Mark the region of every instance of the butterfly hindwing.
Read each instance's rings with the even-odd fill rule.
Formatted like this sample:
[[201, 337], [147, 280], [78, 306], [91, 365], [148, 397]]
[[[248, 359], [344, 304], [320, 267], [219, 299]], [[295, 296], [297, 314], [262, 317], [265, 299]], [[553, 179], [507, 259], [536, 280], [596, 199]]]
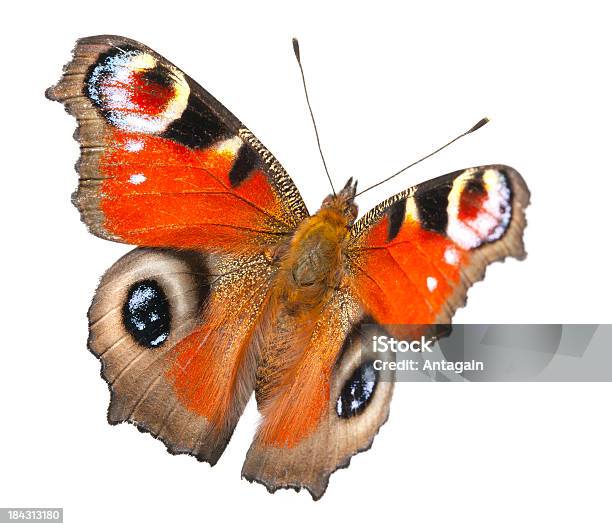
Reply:
[[529, 192], [521, 176], [512, 168], [500, 165], [491, 165], [462, 170], [420, 184], [383, 202], [355, 223], [352, 229], [348, 261], [349, 275], [354, 293], [368, 313], [384, 325], [449, 323], [456, 309], [464, 304], [468, 287], [483, 277], [487, 264], [510, 256], [524, 258], [522, 235], [525, 225], [524, 211], [529, 201]]
[[46, 92], [49, 98], [62, 102], [79, 123], [76, 136], [81, 145], [81, 157], [77, 165], [80, 178], [74, 201], [91, 231], [101, 237], [137, 245], [251, 253], [290, 232], [308, 213], [296, 187], [279, 163], [242, 123], [201, 87], [174, 65], [146, 46], [123, 37], [99, 36], [79, 40], [60, 82]]
[[301, 330], [281, 319], [272, 341], [276, 344], [283, 344], [282, 327], [293, 329], [291, 344], [280, 351], [286, 355], [299, 347], [299, 354], [287, 355], [294, 358], [286, 373], [275, 381], [274, 387], [261, 396], [262, 384], [257, 383], [258, 404], [262, 417], [262, 422], [249, 450], [241, 473], [247, 480], [262, 483], [271, 493], [282, 488], [307, 489], [314, 499], [319, 499], [326, 490], [330, 476], [336, 469], [347, 467], [352, 456], [369, 448], [377, 432], [387, 419], [393, 388], [393, 379], [381, 379], [372, 364], [378, 356], [363, 349], [362, 345], [370, 340], [377, 327], [363, 314], [357, 303], [345, 288], [336, 293], [316, 320], [304, 323]]
[[106, 272], [95, 294], [89, 313], [90, 326], [89, 349], [102, 361], [102, 376], [107, 382], [112, 395], [107, 419], [113, 424], [128, 420], [163, 441], [172, 453], [189, 453], [214, 465], [222, 453], [253, 390], [257, 360], [251, 337], [264, 304], [272, 270], [267, 263], [258, 258], [238, 261], [202, 252], [139, 248], [126, 255]]

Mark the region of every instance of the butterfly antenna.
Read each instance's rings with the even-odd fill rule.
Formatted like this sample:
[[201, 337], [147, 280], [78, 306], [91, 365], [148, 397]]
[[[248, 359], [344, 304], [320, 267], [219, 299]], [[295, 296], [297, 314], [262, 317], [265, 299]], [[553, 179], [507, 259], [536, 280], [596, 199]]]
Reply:
[[311, 117], [318, 147], [325, 171], [327, 175], [334, 197], [336, 194], [329, 171], [328, 170], [321, 146], [320, 140], [316, 123], [309, 98], [303, 68], [301, 62], [299, 44], [297, 38], [292, 39], [294, 53], [299, 66], [305, 95], [307, 104]]
[[356, 196], [358, 196], [390, 180], [403, 172], [427, 159], [441, 151], [463, 137], [476, 131], [489, 122], [489, 119], [485, 117], [479, 121], [472, 127], [437, 149], [423, 157], [401, 169], [390, 176], [367, 188], [359, 192]]

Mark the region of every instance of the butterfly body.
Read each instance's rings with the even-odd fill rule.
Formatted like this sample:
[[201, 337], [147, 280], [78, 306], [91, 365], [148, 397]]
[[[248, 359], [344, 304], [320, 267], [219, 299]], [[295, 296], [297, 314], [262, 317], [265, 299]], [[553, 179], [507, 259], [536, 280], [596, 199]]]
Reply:
[[48, 98], [62, 102], [79, 123], [76, 138], [80, 141], [79, 184], [73, 199], [90, 231], [103, 238], [138, 246], [104, 273], [89, 310], [89, 348], [102, 363], [102, 374], [110, 389], [109, 423], [131, 422], [164, 442], [171, 454], [190, 454], [213, 465], [219, 460], [248, 401], [254, 392], [262, 419], [241, 471], [246, 480], [261, 482], [271, 491], [281, 488], [307, 488], [316, 500], [324, 493], [331, 473], [369, 446], [388, 415], [394, 381], [381, 379], [372, 367], [373, 353], [361, 347], [375, 332], [396, 332], [405, 324], [449, 323], [456, 309], [464, 304], [468, 287], [483, 277], [487, 264], [510, 256], [524, 258], [522, 238], [529, 192], [519, 172], [503, 164], [476, 167], [444, 175], [394, 195], [357, 220], [356, 185], [350, 180], [342, 190], [327, 197], [317, 212], [310, 215], [294, 183], [278, 161], [241, 122], [192, 79], [152, 49], [124, 37], [105, 35], [80, 39], [59, 83], [47, 91]]
[[313, 311], [317, 314], [328, 301], [332, 291], [340, 287], [341, 282], [345, 280], [346, 252], [349, 241], [350, 229], [355, 219], [357, 210], [353, 202], [354, 188], [349, 182], [337, 196], [331, 195], [326, 198], [318, 212], [302, 221], [293, 235], [285, 253], [280, 260], [277, 286], [280, 293], [280, 301], [290, 313]]

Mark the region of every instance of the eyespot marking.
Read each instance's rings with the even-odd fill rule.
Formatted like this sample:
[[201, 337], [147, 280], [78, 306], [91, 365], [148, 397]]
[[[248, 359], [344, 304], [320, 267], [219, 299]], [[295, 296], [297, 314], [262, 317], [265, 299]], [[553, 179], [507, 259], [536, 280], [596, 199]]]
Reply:
[[190, 93], [190, 88], [182, 72], [173, 67], [162, 65], [153, 55], [137, 49], [127, 47], [123, 49], [115, 48], [100, 56], [87, 75], [84, 89], [87, 96], [110, 124], [124, 131], [154, 134], [164, 132], [172, 122], [180, 118], [186, 108]]
[[378, 381], [378, 373], [373, 366], [373, 361], [368, 361], [357, 367], [353, 373], [345, 383], [337, 400], [336, 407], [337, 415], [342, 418], [348, 419], [363, 412], [373, 397]]
[[502, 172], [496, 169], [487, 169], [483, 171], [470, 170], [457, 177], [449, 194], [447, 212], [448, 222], [447, 235], [462, 248], [467, 249], [476, 248], [484, 243], [496, 241], [504, 234], [510, 223], [512, 214], [512, 190], [507, 176]]
[[133, 284], [129, 290], [122, 308], [124, 326], [128, 332], [137, 343], [145, 347], [155, 348], [161, 346], [167, 339], [170, 333], [171, 321], [170, 306], [167, 298], [161, 286], [155, 280], [143, 280]]

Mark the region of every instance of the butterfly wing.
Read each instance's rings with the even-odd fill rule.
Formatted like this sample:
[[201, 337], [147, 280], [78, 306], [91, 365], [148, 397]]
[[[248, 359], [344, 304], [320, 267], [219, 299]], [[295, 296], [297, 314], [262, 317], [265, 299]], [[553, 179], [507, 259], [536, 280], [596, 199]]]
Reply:
[[164, 441], [172, 453], [190, 453], [213, 464], [220, 456], [255, 385], [257, 354], [254, 334], [262, 316], [274, 267], [266, 256], [308, 213], [296, 188], [279, 163], [237, 119], [200, 86], [164, 58], [142, 44], [121, 37], [101, 36], [80, 39], [59, 83], [46, 92], [49, 98], [62, 102], [79, 123], [76, 135], [81, 144], [81, 157], [77, 165], [80, 179], [74, 200], [91, 232], [103, 238], [143, 246], [118, 261], [103, 277], [90, 308], [90, 349], [102, 361], [102, 374], [111, 389], [110, 422], [130, 421]]
[[306, 334], [291, 321], [277, 320], [274, 343], [283, 345], [283, 327], [287, 327], [292, 344], [282, 352], [293, 351], [298, 343], [300, 348], [289, 370], [279, 379], [275, 380], [271, 391], [258, 382], [257, 393], [262, 422], [249, 450], [241, 473], [247, 480], [262, 483], [271, 493], [281, 488], [307, 489], [315, 500], [320, 498], [326, 490], [330, 476], [336, 469], [346, 467], [353, 455], [370, 447], [374, 436], [387, 419], [393, 387], [393, 378], [381, 379], [371, 363], [379, 356], [363, 348], [362, 344], [369, 343], [377, 328], [363, 313], [347, 289], [339, 289], [333, 296], [315, 322], [305, 322]]
[[95, 295], [89, 312], [90, 328], [88, 347], [102, 361], [102, 375], [112, 391], [108, 419], [111, 424], [127, 421], [161, 439], [171, 453], [189, 453], [214, 465], [221, 455], [254, 388], [257, 354], [252, 336], [265, 303], [272, 271], [268, 263], [260, 258], [238, 260], [200, 252], [168, 249], [137, 248], [122, 258], [105, 273]]
[[522, 237], [526, 222], [524, 211], [529, 201], [529, 190], [517, 171], [507, 166], [490, 165], [462, 170], [433, 179], [394, 196], [372, 210], [353, 225], [348, 253], [348, 265], [351, 288], [366, 312], [381, 324], [448, 324], [458, 307], [465, 304], [467, 288], [483, 277], [488, 263], [510, 256], [521, 259], [525, 256]]
[[76, 137], [81, 145], [81, 156], [78, 163], [79, 185], [73, 199], [89, 229], [100, 237], [136, 245], [248, 253], [272, 243], [293, 230], [308, 213], [296, 187], [280, 164], [246, 127], [206, 91], [170, 62], [149, 48], [135, 41], [115, 36], [96, 36], [79, 40], [58, 84], [47, 91], [48, 98], [62, 102], [78, 122]]

